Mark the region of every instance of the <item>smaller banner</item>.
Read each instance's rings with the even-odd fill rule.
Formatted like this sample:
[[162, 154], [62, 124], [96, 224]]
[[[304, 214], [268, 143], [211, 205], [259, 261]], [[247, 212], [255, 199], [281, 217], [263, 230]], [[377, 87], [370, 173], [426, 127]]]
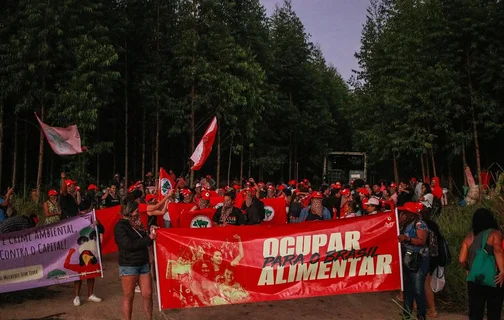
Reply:
[[175, 181], [173, 181], [172, 177], [166, 172], [164, 168], [161, 167], [160, 169], [158, 183], [158, 200], [160, 201], [167, 195], [170, 190], [175, 189], [176, 185]]
[[286, 203], [284, 198], [277, 198], [261, 199], [264, 205], [265, 211], [265, 218], [263, 224], [279, 225], [288, 223], [287, 222]]
[[194, 203], [188, 203], [190, 204], [182, 203], [174, 203], [172, 202], [168, 204], [168, 208], [167, 209], [170, 217], [171, 223], [172, 228], [180, 228], [180, 219], [181, 215], [190, 211], [195, 205]]
[[92, 223], [93, 213], [82, 215], [66, 219], [54, 224], [7, 234], [0, 234], [0, 293], [47, 286], [101, 276], [102, 270], [97, 238], [99, 237], [97, 229]]
[[81, 145], [81, 140], [79, 132], [76, 125], [74, 125], [64, 128], [56, 127], [52, 127], [42, 122], [36, 113], [34, 113], [48, 142], [51, 147], [56, 154], [61, 155], [71, 155], [78, 154], [83, 152]]
[[116, 224], [121, 217], [120, 211], [122, 206], [115, 206], [113, 207], [97, 210], [95, 211], [97, 220], [104, 226], [105, 232], [102, 237], [101, 248], [102, 254], [107, 254], [117, 252], [118, 248], [115, 242], [114, 233], [114, 229]]
[[207, 208], [209, 209], [196, 210], [191, 212], [187, 212], [181, 215], [179, 221], [179, 228], [208, 228], [212, 227], [212, 219], [217, 209]]
[[213, 208], [217, 209], [221, 206], [222, 206], [224, 201], [224, 197], [222, 196], [212, 196], [210, 199], [210, 206], [215, 207]]
[[158, 293], [161, 309], [185, 308], [313, 297], [329, 295], [401, 290], [401, 275], [397, 220], [395, 211], [360, 218], [287, 224], [271, 227], [265, 225], [215, 228], [208, 230], [180, 229], [158, 229], [155, 246], [156, 268], [158, 275]]

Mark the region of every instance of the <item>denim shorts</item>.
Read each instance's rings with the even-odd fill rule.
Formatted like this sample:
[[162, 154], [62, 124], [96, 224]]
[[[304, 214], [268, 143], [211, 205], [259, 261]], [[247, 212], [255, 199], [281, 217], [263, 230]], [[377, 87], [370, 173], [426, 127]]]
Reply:
[[148, 274], [150, 271], [150, 264], [146, 264], [142, 266], [119, 266], [119, 272], [121, 277], [124, 276], [135, 276], [139, 275]]

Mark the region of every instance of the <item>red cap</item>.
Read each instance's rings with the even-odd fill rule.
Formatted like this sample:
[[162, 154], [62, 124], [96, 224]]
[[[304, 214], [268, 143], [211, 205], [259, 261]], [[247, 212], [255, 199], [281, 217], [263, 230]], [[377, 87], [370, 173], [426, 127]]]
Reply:
[[282, 191], [286, 188], [285, 185], [280, 185], [278, 188], [279, 191]]
[[348, 189], [342, 189], [341, 191], [341, 195], [347, 196], [350, 195], [350, 190]]
[[420, 212], [423, 208], [423, 204], [419, 202], [406, 202], [404, 205], [397, 208], [400, 211], [407, 211], [413, 213], [420, 214]]
[[418, 180], [414, 177], [412, 177], [410, 181], [412, 182], [416, 182]]
[[249, 192], [255, 194], [256, 190], [254, 187], [247, 187], [246, 189], [245, 187], [245, 192]]
[[308, 184], [309, 182], [309, 180], [305, 178], [304, 180], [303, 178], [303, 184]]
[[65, 180], [66, 187], [67, 186], [68, 186], [76, 184], [76, 181], [70, 180], [72, 179], [69, 179]]
[[258, 186], [263, 186], [266, 184], [263, 182], [258, 182]]
[[295, 185], [298, 183], [294, 180], [292, 180], [289, 182], [289, 186]]
[[128, 188], [128, 192], [130, 192], [130, 193], [134, 191], [136, 189], [135, 185], [133, 185]]
[[319, 191], [315, 191], [309, 196], [312, 198], [318, 199], [322, 199], [324, 198], [323, 194]]
[[335, 185], [335, 189], [341, 189], [341, 187], [342, 187], [340, 182], [336, 182]]
[[192, 194], [192, 191], [189, 189], [182, 189], [182, 190], [181, 192], [184, 197]]
[[268, 188], [266, 189], [271, 190], [275, 190], [275, 186], [271, 185], [268, 185]]
[[90, 184], [87, 189], [88, 191], [95, 190], [99, 190], [97, 186], [94, 184]]
[[76, 186], [76, 191], [80, 191], [82, 189], [78, 186]]
[[369, 191], [365, 188], [360, 188], [356, 190], [358, 193], [361, 193], [365, 195], [369, 195]]
[[233, 187], [235, 190], [240, 190], [241, 188], [241, 186], [237, 184], [234, 184]]
[[201, 198], [202, 200], [206, 200], [209, 201], [210, 199], [210, 192], [206, 191], [201, 193]]
[[48, 192], [48, 196], [57, 196], [58, 194], [59, 193], [55, 190], [51, 190]]
[[211, 175], [206, 175], [206, 179], [211, 179], [212, 178]]
[[145, 196], [145, 200], [146, 202], [150, 202], [152, 200], [156, 198], [156, 196], [152, 194], [148, 194]]
[[397, 187], [396, 183], [392, 182], [390, 186], [392, 188], [397, 188]]

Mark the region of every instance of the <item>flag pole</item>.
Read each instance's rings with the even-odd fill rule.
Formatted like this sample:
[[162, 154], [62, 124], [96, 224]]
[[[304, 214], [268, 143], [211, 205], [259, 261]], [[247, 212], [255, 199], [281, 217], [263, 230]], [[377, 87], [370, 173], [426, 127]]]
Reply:
[[[101, 278], [104, 278], [103, 269], [103, 263], [101, 253], [101, 246], [100, 235], [98, 231], [97, 225], [94, 226], [95, 230], [97, 239], [97, 249], [98, 257], [100, 262]], [[94, 208], [92, 214], [93, 218], [93, 222], [97, 221], [95, 209]]]
[[156, 283], [157, 293], [158, 299], [159, 311], [162, 312], [161, 301], [160, 282], [159, 268], [157, 254], [157, 242], [158, 241], [154, 240], [154, 256], [156, 272]]

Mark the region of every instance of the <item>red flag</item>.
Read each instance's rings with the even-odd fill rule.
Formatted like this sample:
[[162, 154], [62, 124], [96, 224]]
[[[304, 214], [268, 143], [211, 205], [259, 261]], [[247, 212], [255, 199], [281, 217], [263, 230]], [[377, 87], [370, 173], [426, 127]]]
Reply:
[[97, 220], [101, 223], [104, 228], [103, 238], [101, 242], [101, 253], [106, 254], [113, 253], [118, 251], [114, 236], [114, 228], [116, 224], [122, 217], [120, 213], [121, 206], [115, 206], [108, 208], [104, 209], [100, 209], [95, 211]]
[[161, 167], [160, 170], [159, 175], [158, 196], [158, 200], [162, 200], [168, 193], [171, 189], [175, 189], [176, 185], [176, 184], [168, 173]]
[[280, 197], [276, 198], [260, 199], [264, 204], [266, 214], [264, 219], [263, 224], [269, 224], [276, 225], [287, 224], [287, 218], [285, 198]]
[[198, 145], [190, 158], [194, 163], [194, 164], [191, 170], [197, 170], [201, 169], [201, 168], [211, 152], [212, 148], [215, 138], [217, 130], [217, 121], [216, 117], [214, 117]]
[[216, 209], [217, 209], [222, 206], [224, 201], [224, 197], [222, 196], [218, 196], [219, 195], [215, 196], [211, 196], [210, 199], [210, 206], [215, 208]]
[[170, 202], [167, 209], [170, 217], [171, 223], [172, 228], [176, 228], [180, 227], [180, 217], [187, 212], [192, 209], [195, 205], [194, 203], [188, 203], [190, 204], [182, 203], [176, 203]]
[[81, 145], [81, 141], [80, 136], [76, 124], [65, 128], [53, 127], [49, 126], [41, 121], [36, 113], [34, 113], [48, 142], [54, 152], [58, 155], [71, 155], [78, 154], [83, 152]]
[[183, 213], [180, 217], [180, 228], [208, 228], [212, 227], [212, 219], [216, 211], [215, 209], [207, 208], [208, 209], [196, 210], [191, 212], [187, 212]]

